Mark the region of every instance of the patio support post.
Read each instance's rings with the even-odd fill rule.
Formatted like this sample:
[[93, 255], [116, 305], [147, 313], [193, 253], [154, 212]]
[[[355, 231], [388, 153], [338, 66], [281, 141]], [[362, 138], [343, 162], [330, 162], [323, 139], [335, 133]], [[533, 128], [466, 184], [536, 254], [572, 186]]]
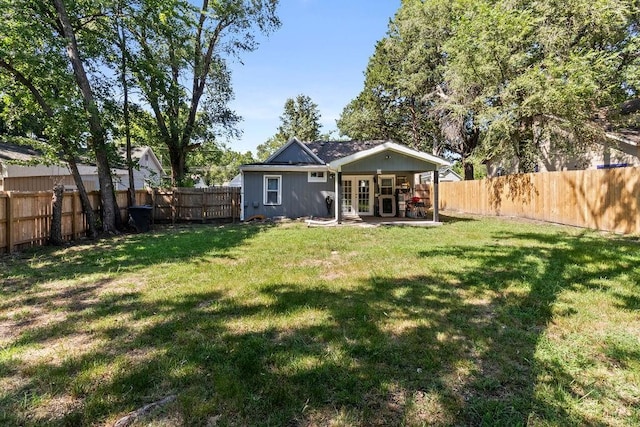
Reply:
[[342, 172], [336, 172], [336, 195], [334, 202], [338, 224], [342, 224], [342, 210], [341, 206], [342, 194], [341, 196], [342, 186], [341, 184], [342, 180]]
[[433, 210], [433, 222], [439, 222], [439, 171], [437, 167], [433, 172], [433, 205], [434, 203]]

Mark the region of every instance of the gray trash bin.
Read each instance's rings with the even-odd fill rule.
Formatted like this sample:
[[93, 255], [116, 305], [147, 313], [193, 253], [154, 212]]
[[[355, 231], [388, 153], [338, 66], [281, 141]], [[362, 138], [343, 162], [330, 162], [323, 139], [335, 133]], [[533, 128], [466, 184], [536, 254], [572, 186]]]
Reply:
[[128, 208], [128, 211], [130, 219], [130, 223], [132, 222], [137, 232], [146, 232], [150, 230], [152, 210], [152, 207], [147, 205], [143, 205], [141, 206], [132, 206]]

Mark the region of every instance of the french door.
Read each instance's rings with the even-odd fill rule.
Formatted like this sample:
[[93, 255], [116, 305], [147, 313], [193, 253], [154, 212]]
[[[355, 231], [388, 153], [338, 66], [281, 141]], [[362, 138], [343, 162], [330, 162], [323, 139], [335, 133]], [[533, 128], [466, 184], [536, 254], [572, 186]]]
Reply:
[[373, 178], [369, 176], [364, 176], [344, 177], [343, 175], [342, 182], [341, 203], [343, 215], [373, 215]]

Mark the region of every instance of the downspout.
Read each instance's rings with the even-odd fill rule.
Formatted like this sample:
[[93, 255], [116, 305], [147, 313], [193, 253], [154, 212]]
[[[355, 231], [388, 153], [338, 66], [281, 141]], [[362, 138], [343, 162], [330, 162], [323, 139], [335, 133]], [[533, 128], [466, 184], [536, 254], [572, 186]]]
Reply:
[[437, 167], [433, 172], [434, 176], [433, 177], [433, 184], [434, 182], [433, 191], [434, 206], [433, 211], [433, 222], [439, 222], [439, 168]]
[[342, 224], [342, 217], [341, 200], [342, 202], [341, 190], [342, 172], [338, 171], [336, 175], [336, 199], [335, 203], [336, 207], [336, 217], [338, 224]]
[[340, 201], [339, 194], [339, 188], [340, 188], [337, 170], [334, 174], [334, 180], [335, 178], [334, 187], [334, 195], [335, 193], [334, 200], [334, 216], [336, 221], [338, 222], [339, 220], [339, 204], [340, 206], [339, 199]]
[[244, 170], [240, 169], [240, 186], [241, 190], [240, 195], [240, 222], [244, 221], [245, 217], [244, 204], [244, 176], [243, 171]]

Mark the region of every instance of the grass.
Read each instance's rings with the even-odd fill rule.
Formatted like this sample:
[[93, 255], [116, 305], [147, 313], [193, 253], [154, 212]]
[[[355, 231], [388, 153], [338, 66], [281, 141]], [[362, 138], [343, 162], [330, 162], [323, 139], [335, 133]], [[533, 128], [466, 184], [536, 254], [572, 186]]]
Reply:
[[178, 399], [139, 421], [137, 425], [276, 425], [536, 425], [640, 425], [640, 244], [638, 240], [549, 225], [494, 219], [451, 217], [439, 228], [306, 228], [302, 224], [178, 227], [61, 249], [47, 248], [0, 259], [0, 425], [110, 425], [132, 410], [174, 394]]

